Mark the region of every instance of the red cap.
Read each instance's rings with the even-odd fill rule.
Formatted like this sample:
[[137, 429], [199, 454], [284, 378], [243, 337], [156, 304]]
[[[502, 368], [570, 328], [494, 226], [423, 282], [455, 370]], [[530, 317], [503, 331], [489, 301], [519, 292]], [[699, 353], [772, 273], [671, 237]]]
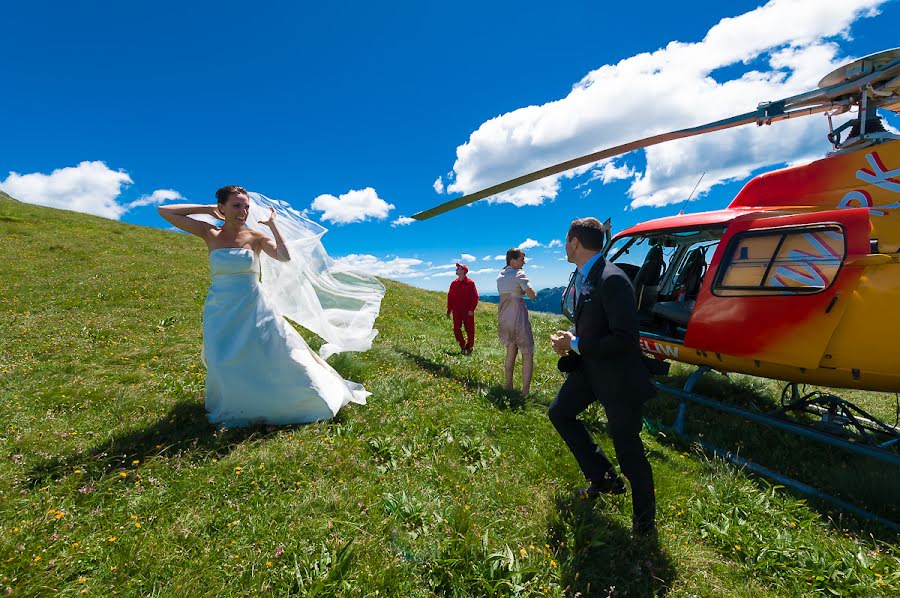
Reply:
[[462, 268], [465, 273], [468, 273], [469, 269], [468, 268], [465, 264], [460, 263], [456, 263], [456, 267], [458, 268]]

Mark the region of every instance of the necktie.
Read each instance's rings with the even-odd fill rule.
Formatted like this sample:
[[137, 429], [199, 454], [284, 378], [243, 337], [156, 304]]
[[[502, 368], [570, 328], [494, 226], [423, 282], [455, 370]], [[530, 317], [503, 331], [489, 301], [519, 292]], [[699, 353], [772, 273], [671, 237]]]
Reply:
[[583, 284], [583, 275], [580, 271], [576, 271], [575, 277], [575, 281], [576, 303], [579, 296], [580, 297]]

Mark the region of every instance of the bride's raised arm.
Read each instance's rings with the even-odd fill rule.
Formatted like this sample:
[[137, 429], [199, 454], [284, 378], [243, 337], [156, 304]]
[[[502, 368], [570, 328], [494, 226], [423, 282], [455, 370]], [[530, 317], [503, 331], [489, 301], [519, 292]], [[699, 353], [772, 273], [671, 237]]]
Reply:
[[192, 214], [203, 214], [212, 216], [220, 220], [225, 220], [219, 212], [216, 205], [184, 204], [172, 204], [170, 205], [163, 205], [158, 207], [158, 212], [163, 219], [179, 229], [207, 240], [208, 232], [213, 226], [208, 223], [188, 217]]
[[282, 262], [290, 261], [290, 255], [285, 240], [275, 224], [276, 212], [270, 205], [270, 215], [269, 219], [264, 221], [260, 220], [259, 224], [268, 226], [275, 240], [268, 237], [262, 236], [261, 245], [262, 249], [266, 254], [275, 259]]

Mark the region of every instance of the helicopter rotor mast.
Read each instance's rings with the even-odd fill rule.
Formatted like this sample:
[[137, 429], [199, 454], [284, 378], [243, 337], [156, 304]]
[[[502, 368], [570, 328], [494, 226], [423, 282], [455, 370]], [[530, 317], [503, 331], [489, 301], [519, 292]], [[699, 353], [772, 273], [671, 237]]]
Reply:
[[[421, 221], [543, 178], [606, 159], [665, 142], [755, 123], [759, 126], [797, 117], [826, 112], [831, 116], [849, 111], [852, 105], [859, 105], [874, 115], [876, 107], [881, 107], [894, 111], [900, 110], [900, 47], [868, 56], [837, 69], [822, 79], [818, 89], [773, 102], [764, 102], [754, 111], [693, 127], [651, 136], [609, 148], [529, 173], [470, 194], [459, 197], [413, 215], [413, 219]], [[860, 118], [866, 118], [861, 112]]]

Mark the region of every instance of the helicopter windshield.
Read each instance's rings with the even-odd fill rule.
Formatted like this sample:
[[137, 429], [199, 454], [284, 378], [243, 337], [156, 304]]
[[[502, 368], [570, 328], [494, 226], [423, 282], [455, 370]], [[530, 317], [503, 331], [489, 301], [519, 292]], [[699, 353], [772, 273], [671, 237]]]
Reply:
[[676, 339], [683, 339], [691, 313], [708, 265], [724, 232], [724, 228], [717, 227], [672, 231], [659, 231], [643, 235], [620, 237], [607, 246], [605, 253], [607, 260], [617, 265], [632, 280], [638, 305], [641, 330]]

